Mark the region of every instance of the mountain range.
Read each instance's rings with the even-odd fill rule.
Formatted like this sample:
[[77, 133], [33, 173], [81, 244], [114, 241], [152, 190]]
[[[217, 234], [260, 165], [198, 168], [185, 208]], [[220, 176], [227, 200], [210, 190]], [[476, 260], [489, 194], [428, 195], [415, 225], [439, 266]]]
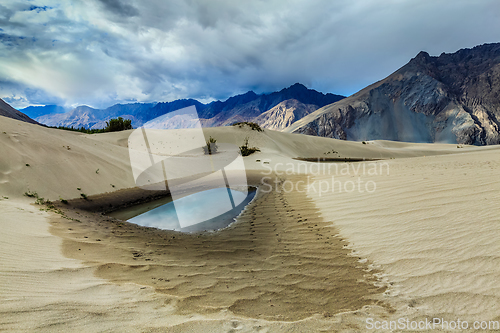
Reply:
[[439, 142], [481, 145], [500, 144], [500, 43], [486, 44], [469, 49], [463, 49], [451, 54], [444, 53], [437, 57], [422, 51], [407, 64], [386, 78], [340, 101], [316, 110], [288, 127], [284, 131], [356, 141], [379, 139], [413, 142]]
[[102, 111], [85, 106], [80, 106], [68, 112], [60, 113], [62, 109], [52, 106], [24, 109], [30, 115], [37, 115], [35, 121], [1, 101], [0, 114], [20, 120], [42, 123], [51, 126], [67, 126], [91, 128], [104, 128], [107, 119], [119, 116], [131, 119], [134, 128], [165, 114], [194, 104], [204, 126], [223, 126], [242, 121], [253, 121], [268, 129], [355, 141], [383, 139], [388, 140], [414, 142], [436, 142], [481, 145], [500, 144], [500, 42], [433, 56], [423, 51], [405, 65], [387, 77], [346, 98], [339, 95], [325, 94], [309, 89], [298, 83], [274, 93], [260, 95], [251, 91], [220, 101], [204, 104], [191, 98], [165, 103], [147, 103], [117, 104]]
[[203, 126], [209, 127], [230, 125], [236, 122], [249, 121], [256, 122], [265, 127], [277, 130], [281, 130], [287, 127], [297, 120], [321, 107], [340, 100], [345, 97], [329, 93], [325, 94], [307, 88], [301, 84], [297, 83], [289, 87], [269, 94], [257, 94], [251, 91], [241, 95], [234, 96], [224, 101], [216, 101], [208, 104], [204, 104], [194, 99], [183, 99], [170, 102], [118, 104], [102, 110], [80, 105], [67, 113], [53, 113], [54, 107], [46, 108], [48, 114], [40, 115], [40, 109], [26, 109], [20, 110], [34, 116], [33, 111], [38, 111], [37, 121], [48, 126], [60, 126], [91, 129], [104, 128], [107, 120], [117, 117], [131, 119], [133, 127], [138, 127], [149, 121], [167, 113], [189, 106], [195, 105]]

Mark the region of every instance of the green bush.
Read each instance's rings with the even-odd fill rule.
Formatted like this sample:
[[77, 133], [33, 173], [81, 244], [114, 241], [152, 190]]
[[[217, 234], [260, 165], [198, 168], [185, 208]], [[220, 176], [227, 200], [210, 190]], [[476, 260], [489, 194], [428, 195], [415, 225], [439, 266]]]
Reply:
[[245, 138], [244, 143], [243, 145], [239, 147], [240, 149], [241, 155], [245, 157], [246, 156], [248, 156], [258, 151], [260, 151], [261, 150], [255, 147], [249, 147], [248, 144], [248, 138]]
[[216, 139], [215, 139], [210, 136], [209, 140], [206, 141], [206, 146], [203, 147], [203, 148], [205, 155], [209, 154], [209, 155], [217, 153], [218, 149], [218, 147], [216, 143]]
[[[122, 117], [114, 118], [106, 122], [107, 126], [103, 129], [87, 129], [83, 127], [78, 128], [61, 126], [55, 127], [50, 127], [64, 130], [75, 131], [84, 133], [88, 134], [92, 134], [108, 132], [122, 131], [125, 130], [132, 129], [131, 120], [129, 119], [124, 119]], [[67, 146], [67, 149], [70, 150], [70, 146]]]
[[263, 132], [263, 130], [257, 123], [251, 122], [238, 122], [231, 125], [233, 126], [237, 126], [241, 128], [246, 125], [247, 126], [248, 126], [253, 130], [255, 130], [259, 132]]
[[104, 132], [111, 132], [127, 130], [132, 129], [131, 120], [129, 119], [124, 119], [121, 117], [117, 117], [119, 118], [113, 118], [106, 122], [107, 126], [104, 128]]
[[[50, 128], [54, 128], [62, 130], [74, 131], [83, 133], [88, 134], [104, 133], [104, 129], [87, 129], [83, 127], [77, 128], [72, 127], [74, 126], [69, 127], [61, 126], [54, 127], [56, 126], [50, 126]], [[68, 146], [64, 146], [62, 147], [67, 147], [67, 151], [68, 150], [72, 149]]]

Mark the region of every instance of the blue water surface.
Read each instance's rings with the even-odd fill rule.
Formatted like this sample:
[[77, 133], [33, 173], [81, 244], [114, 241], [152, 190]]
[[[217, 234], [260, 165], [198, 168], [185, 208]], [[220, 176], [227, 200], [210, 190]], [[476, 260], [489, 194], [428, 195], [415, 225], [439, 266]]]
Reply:
[[[247, 193], [225, 188], [216, 188], [192, 194], [187, 196], [165, 204], [130, 219], [128, 221], [142, 226], [168, 230], [173, 230], [187, 232], [195, 232], [209, 230], [215, 230], [227, 227], [230, 223], [234, 222], [235, 218], [253, 198], [256, 192], [254, 188]], [[188, 227], [182, 228], [179, 222], [178, 214], [182, 216], [187, 215], [195, 221], [204, 221]], [[217, 203], [227, 200], [229, 190], [234, 202], [242, 202], [232, 209], [228, 211], [226, 207]], [[206, 220], [202, 216], [217, 216], [213, 218]], [[179, 207], [188, 211], [178, 212]]]

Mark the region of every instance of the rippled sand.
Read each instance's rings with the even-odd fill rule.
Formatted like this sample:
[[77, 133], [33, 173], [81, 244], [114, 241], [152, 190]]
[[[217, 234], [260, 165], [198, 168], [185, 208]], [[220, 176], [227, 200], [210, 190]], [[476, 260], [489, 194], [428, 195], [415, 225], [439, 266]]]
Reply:
[[[351, 256], [344, 240], [338, 237], [338, 230], [319, 217], [315, 206], [303, 193], [297, 192], [272, 191], [267, 193], [260, 192], [257, 197], [231, 226], [217, 232], [198, 234], [187, 234], [151, 229], [104, 219], [98, 223], [82, 223], [60, 219], [55, 224], [64, 240], [64, 252], [67, 256], [82, 260], [90, 258], [95, 262], [97, 276], [116, 282], [133, 282], [153, 287], [158, 292], [171, 296], [170, 300], [181, 314], [198, 313], [215, 313], [228, 310], [237, 315], [258, 319], [291, 321], [304, 319], [315, 314], [329, 316], [342, 312], [361, 309], [364, 305], [375, 304], [391, 308], [371, 296], [381, 294], [386, 288], [375, 286], [377, 280], [366, 264], [358, 262], [360, 258]], [[68, 228], [72, 229], [70, 234], [64, 231]]]
[[[407, 316], [469, 320], [499, 320], [500, 296], [500, 194], [500, 154], [496, 151], [448, 156], [426, 157], [390, 161], [390, 173], [373, 176], [361, 176], [364, 181], [375, 180], [377, 189], [374, 193], [342, 192], [318, 194], [311, 191], [307, 194], [313, 198], [325, 220], [331, 221], [349, 242], [349, 247], [358, 255], [369, 260], [382, 272], [380, 276], [391, 285], [384, 299], [398, 305], [395, 317]], [[356, 177], [336, 176], [341, 181], [352, 180]], [[330, 180], [329, 175], [320, 175], [316, 180]]]

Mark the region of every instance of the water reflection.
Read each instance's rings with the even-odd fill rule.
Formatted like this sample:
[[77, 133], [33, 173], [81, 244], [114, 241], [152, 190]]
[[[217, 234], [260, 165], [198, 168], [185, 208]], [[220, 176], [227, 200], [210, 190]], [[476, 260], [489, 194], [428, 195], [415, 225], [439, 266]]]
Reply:
[[[190, 195], [176, 200], [176, 202], [170, 202], [127, 220], [130, 222], [147, 227], [186, 232], [194, 232], [208, 230], [215, 230], [223, 228], [227, 226], [234, 221], [234, 219], [253, 198], [256, 192], [254, 188], [249, 189], [248, 193], [225, 188], [215, 188]], [[219, 204], [227, 200], [229, 192], [233, 202], [241, 202], [236, 207], [228, 211], [226, 206]], [[195, 224], [182, 228], [179, 222], [178, 215], [183, 216], [183, 220], [187, 217], [192, 220]], [[205, 216], [217, 216], [205, 221], [203, 220]], [[204, 221], [200, 223], [197, 221]]]

